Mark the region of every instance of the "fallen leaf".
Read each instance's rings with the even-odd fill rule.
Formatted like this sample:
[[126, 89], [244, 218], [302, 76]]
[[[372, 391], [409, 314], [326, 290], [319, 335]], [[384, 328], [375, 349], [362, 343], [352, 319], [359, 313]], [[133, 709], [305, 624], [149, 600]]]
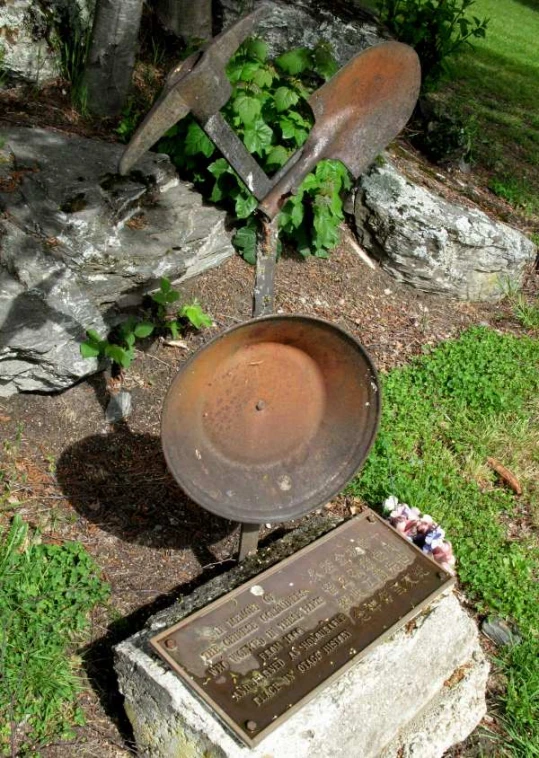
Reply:
[[517, 495], [522, 495], [522, 489], [520, 484], [516, 477], [505, 467], [494, 458], [488, 457], [487, 460], [488, 465], [496, 472], [505, 484]]

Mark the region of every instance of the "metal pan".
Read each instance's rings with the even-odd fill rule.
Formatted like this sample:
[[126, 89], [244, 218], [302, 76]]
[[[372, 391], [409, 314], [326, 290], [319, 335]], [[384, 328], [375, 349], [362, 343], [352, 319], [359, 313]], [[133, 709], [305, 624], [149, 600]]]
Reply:
[[162, 443], [168, 467], [184, 491], [196, 502], [216, 515], [250, 524], [287, 521], [300, 516], [324, 504], [340, 491], [364, 462], [376, 434], [380, 412], [380, 390], [375, 367], [362, 345], [346, 332], [326, 321], [303, 316], [271, 316], [245, 322], [216, 337], [184, 363], [168, 391], [162, 414]]

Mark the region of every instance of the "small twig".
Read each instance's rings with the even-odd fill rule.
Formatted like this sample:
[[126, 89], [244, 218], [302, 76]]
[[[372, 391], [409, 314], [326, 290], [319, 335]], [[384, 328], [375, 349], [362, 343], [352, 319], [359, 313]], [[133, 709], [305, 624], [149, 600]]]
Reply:
[[347, 240], [353, 249], [361, 259], [365, 263], [373, 270], [376, 270], [376, 266], [371, 259], [363, 249], [356, 241], [351, 234], [347, 236]]

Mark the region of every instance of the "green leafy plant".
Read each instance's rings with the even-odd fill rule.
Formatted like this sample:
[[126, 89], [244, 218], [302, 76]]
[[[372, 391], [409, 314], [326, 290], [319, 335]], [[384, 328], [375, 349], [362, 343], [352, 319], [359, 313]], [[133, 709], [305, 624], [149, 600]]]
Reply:
[[[243, 44], [227, 65], [227, 73], [234, 92], [222, 113], [264, 170], [271, 175], [280, 169], [306, 140], [314, 121], [307, 100], [312, 91], [336, 72], [337, 65], [327, 44], [321, 42], [313, 49], [302, 47], [285, 53], [272, 61], [268, 59], [268, 50], [265, 42], [257, 38], [250, 38]], [[158, 150], [169, 154], [180, 171], [197, 185], [209, 200], [223, 205], [233, 211], [238, 220], [244, 220], [233, 240], [248, 262], [254, 263], [256, 243], [256, 224], [252, 215], [257, 206], [257, 201], [194, 119], [188, 117], [173, 127], [159, 143]], [[343, 219], [342, 191], [350, 187], [350, 179], [343, 165], [335, 161], [324, 161], [319, 164], [314, 172], [307, 176], [298, 190], [284, 205], [280, 219], [281, 239], [293, 246], [303, 255], [326, 256], [339, 240], [338, 227]]]
[[112, 332], [109, 339], [102, 339], [96, 331], [91, 329], [86, 332], [87, 338], [80, 346], [81, 355], [85, 358], [108, 358], [123, 369], [128, 369], [135, 357], [135, 344], [137, 339], [142, 339], [151, 335], [154, 330], [154, 324], [147, 321], [139, 321], [134, 317], [130, 317]]
[[113, 329], [109, 336], [104, 338], [92, 329], [86, 330], [86, 340], [81, 343], [80, 350], [82, 357], [87, 358], [109, 359], [121, 369], [128, 369], [134, 359], [136, 340], [144, 339], [154, 334], [170, 334], [174, 340], [179, 338], [183, 323], [189, 323], [196, 329], [211, 326], [212, 322], [211, 317], [205, 313], [197, 301], [184, 305], [171, 313], [169, 308], [180, 300], [180, 293], [171, 286], [170, 280], [161, 277], [159, 290], [150, 296], [150, 306], [147, 310], [143, 319], [132, 316]]
[[475, 3], [475, 0], [377, 0], [377, 7], [380, 19], [398, 39], [414, 47], [421, 61], [424, 85], [428, 88], [436, 83], [444, 72], [446, 59], [465, 45], [471, 45], [471, 40], [485, 37], [489, 19], [485, 18], [481, 19], [476, 16], [469, 17], [467, 13]]
[[194, 328], [199, 329], [211, 326], [212, 322], [211, 317], [203, 311], [200, 305], [197, 301], [183, 306], [174, 313], [169, 313], [169, 307], [178, 301], [180, 297], [179, 292], [172, 288], [170, 281], [163, 277], [160, 281], [160, 287], [158, 291], [151, 296], [152, 301], [156, 306], [157, 325], [163, 330], [168, 330], [174, 340], [179, 338], [183, 321], [190, 323]]
[[104, 602], [108, 596], [108, 588], [99, 577], [97, 568], [80, 543], [70, 541], [62, 545], [44, 543], [38, 533], [32, 532], [17, 514], [10, 527], [0, 535], [0, 755], [36, 755], [41, 747], [57, 739], [71, 739], [74, 735], [73, 728], [84, 723], [83, 716], [76, 700], [81, 688], [73, 645], [82, 641], [88, 625], [88, 614], [96, 604]]
[[[539, 542], [532, 526], [539, 524], [539, 472], [537, 419], [539, 415], [539, 339], [499, 334], [486, 328], [473, 328], [456, 340], [445, 342], [404, 369], [396, 369], [383, 379], [384, 400], [380, 432], [362, 474], [349, 486], [352, 493], [377, 507], [390, 494], [434, 516], [451, 536], [458, 563], [459, 580], [479, 614], [497, 614], [517, 626], [523, 642], [502, 652], [499, 663], [508, 682], [502, 701], [505, 724], [511, 738], [510, 755], [530, 757], [539, 740]], [[523, 489], [522, 499], [500, 486], [486, 463], [488, 455], [500, 459], [518, 477]], [[523, 506], [529, 514], [527, 524], [521, 513]]]
[[91, 41], [91, 25], [84, 28], [78, 27], [69, 32], [64, 32], [63, 38], [58, 42], [60, 55], [60, 63], [62, 74], [69, 83], [71, 90], [71, 103], [83, 114], [87, 113], [87, 90], [84, 80], [85, 67]]

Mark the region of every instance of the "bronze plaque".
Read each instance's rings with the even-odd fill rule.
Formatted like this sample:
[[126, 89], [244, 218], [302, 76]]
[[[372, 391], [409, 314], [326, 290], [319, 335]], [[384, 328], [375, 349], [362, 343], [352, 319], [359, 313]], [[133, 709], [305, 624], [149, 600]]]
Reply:
[[257, 744], [267, 733], [320, 689], [356, 662], [372, 646], [419, 612], [421, 608], [452, 583], [453, 578], [373, 512], [368, 511], [346, 522], [328, 534], [153, 638], [151, 644], [241, 740], [251, 747]]

